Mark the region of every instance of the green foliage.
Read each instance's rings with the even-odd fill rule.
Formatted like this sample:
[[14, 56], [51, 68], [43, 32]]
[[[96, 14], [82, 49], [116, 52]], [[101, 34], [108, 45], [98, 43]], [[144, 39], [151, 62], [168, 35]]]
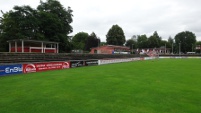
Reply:
[[161, 36], [160, 38], [157, 32], [158, 31], [155, 31], [153, 35], [149, 37], [151, 38], [148, 39], [148, 47], [151, 48], [159, 48], [160, 46], [161, 40]]
[[140, 48], [148, 48], [147, 42], [148, 44], [148, 39], [146, 35], [139, 35], [137, 38], [137, 47]]
[[201, 59], [164, 59], [162, 60], [157, 60], [123, 63], [107, 65], [68, 69], [35, 73], [31, 73], [24, 75], [19, 75], [3, 77], [0, 78], [1, 87], [0, 112], [3, 113], [57, 113], [200, 113], [201, 97], [201, 78], [200, 69]]
[[40, 26], [39, 26], [41, 34], [43, 34], [47, 39], [48, 37], [49, 41], [53, 41], [60, 42], [60, 51], [66, 52], [71, 50], [71, 44], [69, 44], [68, 37], [67, 35], [72, 32], [72, 28], [70, 24], [71, 22], [72, 24], [72, 11], [70, 7], [67, 8], [69, 9], [66, 9], [61, 5], [59, 1], [55, 0], [47, 0], [46, 2], [42, 2], [41, 0], [40, 4], [37, 9], [39, 10], [39, 15], [38, 15], [41, 20], [42, 20]]
[[135, 49], [137, 48], [137, 42], [135, 40], [131, 39], [130, 39], [128, 40], [127, 40], [125, 45], [128, 47]]
[[167, 45], [168, 42], [166, 40], [161, 40], [160, 45], [160, 46], [164, 46]]
[[103, 46], [108, 44], [105, 42], [100, 42], [100, 46]]
[[189, 31], [186, 31], [178, 33], [175, 37], [175, 41], [177, 50], [179, 50], [179, 42], [180, 44], [181, 52], [185, 53], [188, 52], [192, 51], [192, 48], [196, 47], [195, 46], [196, 41], [196, 37], [195, 34]]
[[0, 25], [1, 33], [0, 37], [2, 45], [1, 46], [6, 52], [8, 49], [8, 45], [7, 40], [18, 39], [28, 39], [37, 35], [37, 28], [38, 22], [35, 16], [36, 16], [36, 11], [29, 6], [25, 6], [19, 7], [20, 6], [15, 6], [11, 11], [4, 13], [0, 23], [1, 23]]
[[125, 45], [130, 48], [131, 52], [132, 55], [134, 52], [134, 51], [132, 50], [137, 48], [137, 42], [131, 38], [132, 39], [127, 40]]
[[70, 50], [71, 46], [67, 35], [72, 32], [72, 28], [70, 24], [71, 22], [72, 24], [72, 11], [70, 7], [69, 6], [67, 10], [61, 5], [59, 1], [55, 0], [48, 0], [45, 2], [40, 1], [40, 4], [36, 10], [32, 8], [29, 6], [15, 6], [12, 11], [11, 9], [10, 11], [3, 14], [3, 17], [0, 22], [1, 36], [0, 34], [1, 43], [4, 43], [3, 48], [7, 47], [8, 45], [6, 41], [8, 40], [17, 39], [25, 39], [42, 40], [55, 41], [60, 43], [60, 47], [59, 47], [61, 52], [66, 52]]
[[171, 48], [171, 46], [172, 44], [165, 40], [161, 40], [160, 47], [162, 47], [162, 46], [167, 48]]
[[173, 44], [174, 43], [174, 39], [171, 37], [168, 38], [168, 43]]
[[197, 41], [196, 44], [197, 45], [201, 45], [201, 41]]
[[106, 36], [106, 38], [107, 44], [112, 45], [118, 45], [122, 46], [125, 42], [126, 40], [125, 41], [125, 36], [122, 28], [117, 25], [113, 25], [112, 27], [108, 32]]
[[84, 32], [80, 32], [78, 33], [72, 38], [73, 48], [74, 49], [87, 51], [91, 51], [89, 50], [93, 47], [97, 47], [100, 43], [100, 40], [93, 31], [91, 35], [87, 35], [89, 34]]
[[100, 39], [98, 38], [94, 32], [92, 32], [92, 34], [88, 36], [88, 37], [85, 44], [87, 44], [85, 46], [85, 50], [87, 51], [91, 51], [89, 50], [94, 47], [98, 47], [100, 43]]
[[87, 35], [89, 34], [84, 32], [80, 32], [78, 33], [72, 38], [73, 48], [79, 50], [84, 50], [86, 45], [86, 42], [89, 35]]
[[[200, 47], [197, 49], [196, 48], [196, 52], [201, 54], [201, 41], [197, 41], [199, 42], [196, 42], [196, 47]], [[199, 48], [200, 48], [200, 49], [199, 50]]]

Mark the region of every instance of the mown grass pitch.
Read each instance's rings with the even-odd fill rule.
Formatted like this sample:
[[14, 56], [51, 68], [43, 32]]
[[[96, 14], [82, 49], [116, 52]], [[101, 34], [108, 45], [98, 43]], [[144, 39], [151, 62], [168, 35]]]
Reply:
[[125, 63], [113, 64], [98, 66], [86, 67], [61, 70], [27, 74], [14, 76], [0, 77], [0, 113], [197, 113], [201, 112], [201, 59], [161, 59], [157, 60], [143, 61]]

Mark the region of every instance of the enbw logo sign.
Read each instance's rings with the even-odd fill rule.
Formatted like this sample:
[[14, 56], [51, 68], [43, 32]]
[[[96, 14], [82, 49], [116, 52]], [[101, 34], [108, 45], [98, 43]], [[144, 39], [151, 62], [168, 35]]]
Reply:
[[0, 76], [11, 74], [21, 74], [23, 70], [22, 67], [22, 65], [21, 64], [18, 64], [14, 65], [4, 65], [0, 66]]
[[22, 67], [16, 67], [10, 68], [12, 67], [9, 67], [5, 68], [5, 73], [9, 73], [7, 74], [11, 73], [15, 73], [22, 72]]

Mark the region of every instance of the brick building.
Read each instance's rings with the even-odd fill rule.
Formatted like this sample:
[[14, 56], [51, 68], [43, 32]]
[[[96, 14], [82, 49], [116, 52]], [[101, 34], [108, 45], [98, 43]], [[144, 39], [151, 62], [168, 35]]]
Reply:
[[90, 53], [93, 54], [130, 54], [130, 48], [128, 47], [123, 46], [109, 45], [105, 45], [103, 46], [92, 48], [91, 49]]

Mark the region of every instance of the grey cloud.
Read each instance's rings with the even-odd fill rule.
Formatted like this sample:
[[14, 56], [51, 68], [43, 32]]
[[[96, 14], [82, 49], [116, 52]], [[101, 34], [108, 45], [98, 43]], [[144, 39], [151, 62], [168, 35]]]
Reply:
[[[167, 39], [169, 36], [174, 37], [178, 33], [182, 31], [187, 31], [185, 30], [192, 31], [197, 36], [197, 40], [201, 40], [201, 32], [200, 28], [201, 22], [200, 20], [201, 16], [201, 6], [200, 8], [201, 0], [170, 0], [166, 1], [162, 0], [83, 0], [60, 0], [61, 4], [63, 4], [66, 9], [69, 5], [72, 8], [74, 17], [73, 18], [73, 22], [72, 24], [74, 31], [70, 36], [82, 31], [90, 33], [94, 32], [100, 37], [102, 41], [106, 41], [106, 35], [108, 31], [113, 25], [117, 24], [123, 28], [125, 34], [127, 39], [131, 38], [132, 35], [140, 35], [145, 34], [148, 36], [152, 35], [154, 31], [158, 31], [158, 33], [163, 39]], [[7, 10], [13, 7], [14, 4], [19, 5], [30, 5], [35, 8], [39, 3], [40, 0], [18, 0], [16, 3], [16, 0], [7, 0], [9, 1], [1, 2], [0, 6], [3, 10]]]

